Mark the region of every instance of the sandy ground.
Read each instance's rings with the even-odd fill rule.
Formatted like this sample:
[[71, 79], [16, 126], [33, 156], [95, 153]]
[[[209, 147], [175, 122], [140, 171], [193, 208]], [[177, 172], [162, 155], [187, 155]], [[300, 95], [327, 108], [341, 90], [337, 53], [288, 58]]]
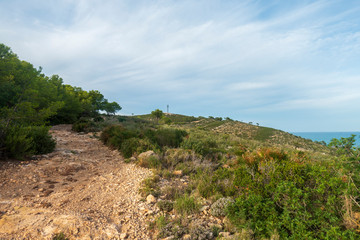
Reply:
[[51, 154], [39, 156], [37, 160], [21, 162], [0, 162], [0, 239], [52, 239], [54, 234], [62, 232], [71, 239], [152, 239], [146, 228], [146, 216], [151, 213], [154, 207], [141, 200], [138, 191], [141, 181], [151, 175], [151, 171], [132, 164], [126, 164], [117, 151], [110, 150], [90, 134], [79, 134], [70, 131], [71, 125], [60, 125], [54, 127], [51, 132], [57, 142], [56, 150]]

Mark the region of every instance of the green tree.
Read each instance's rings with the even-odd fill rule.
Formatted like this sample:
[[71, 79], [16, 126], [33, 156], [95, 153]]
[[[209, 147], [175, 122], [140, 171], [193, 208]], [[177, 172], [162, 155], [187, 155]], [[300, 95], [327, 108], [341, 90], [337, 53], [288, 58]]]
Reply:
[[157, 109], [153, 111], [152, 110], [151, 114], [156, 120], [157, 122], [162, 118], [164, 114], [163, 111], [162, 111], [158, 109]]
[[122, 108], [118, 103], [114, 102], [108, 102], [105, 98], [104, 104], [103, 102], [102, 110], [106, 111], [107, 115], [111, 115], [109, 114], [115, 115], [116, 112], [121, 110]]
[[10, 48], [3, 44], [0, 44], [0, 158], [8, 156], [20, 158], [23, 156], [38, 152], [44, 152], [40, 145], [44, 145], [48, 141], [46, 151], [50, 151], [53, 145], [51, 138], [47, 133], [48, 129], [46, 125], [50, 124], [69, 123], [73, 123], [82, 117], [94, 117], [98, 116], [100, 111], [105, 111], [109, 114], [113, 114], [122, 108], [115, 102], [109, 103], [98, 90], [85, 91], [79, 87], [75, 87], [63, 84], [63, 80], [59, 76], [55, 75], [48, 77], [41, 73], [41, 67], [37, 69], [31, 64], [25, 61], [20, 60], [17, 55], [12, 52]]
[[334, 138], [332, 139], [328, 146], [336, 150], [337, 154], [341, 155], [345, 155], [349, 157], [360, 157], [360, 153], [359, 148], [355, 147], [355, 141], [356, 143], [355, 137], [357, 136], [353, 134], [350, 136], [351, 137], [338, 139]]

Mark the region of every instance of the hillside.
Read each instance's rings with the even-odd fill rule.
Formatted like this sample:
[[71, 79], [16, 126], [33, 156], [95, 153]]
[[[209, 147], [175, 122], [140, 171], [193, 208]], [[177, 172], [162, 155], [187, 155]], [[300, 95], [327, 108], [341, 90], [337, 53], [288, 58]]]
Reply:
[[[295, 149], [307, 151], [326, 153], [326, 154], [330, 153], [329, 148], [313, 141], [296, 136], [287, 132], [275, 129], [242, 122], [229, 119], [224, 121], [220, 118], [209, 118], [188, 116], [177, 114], [165, 114], [166, 118], [169, 118], [171, 121], [170, 125], [175, 127], [189, 129], [194, 129], [214, 132], [214, 133], [231, 135], [244, 140], [253, 141], [255, 145], [277, 146], [283, 148]], [[150, 121], [152, 120], [151, 115], [140, 115], [135, 117], [138, 118]]]
[[195, 117], [172, 114], [165, 114], [161, 117], [154, 114], [127, 117], [122, 116], [112, 120], [112, 125], [104, 129], [101, 139], [105, 144], [122, 152], [127, 162], [134, 162], [143, 167], [154, 169], [154, 176], [144, 181], [141, 193], [144, 197], [151, 195], [157, 199], [157, 207], [163, 212], [150, 218], [150, 229], [156, 238], [181, 239], [274, 239], [358, 239], [357, 231], [360, 224], [358, 201], [358, 190], [359, 178], [355, 167], [357, 163], [351, 156], [359, 156], [359, 149], [352, 148], [352, 139], [342, 139], [332, 147], [322, 145], [279, 130], [235, 121], [230, 119]]
[[[358, 202], [359, 173], [353, 171], [356, 163], [344, 155], [340, 155], [331, 148], [300, 138], [279, 130], [248, 124], [228, 119], [195, 117], [172, 114], [155, 119], [153, 115], [129, 116], [101, 116], [101, 120], [88, 118], [75, 123], [70, 131], [70, 125], [53, 126], [51, 133], [57, 142], [56, 150], [51, 154], [34, 156], [32, 161], [16, 162], [4, 162], [0, 169], [1, 184], [0, 225], [0, 238], [9, 239], [17, 238], [56, 239], [90, 238], [113, 239], [235, 239], [357, 239], [360, 222]], [[357, 149], [350, 149], [350, 153], [357, 153]], [[109, 147], [104, 147], [100, 140]]]

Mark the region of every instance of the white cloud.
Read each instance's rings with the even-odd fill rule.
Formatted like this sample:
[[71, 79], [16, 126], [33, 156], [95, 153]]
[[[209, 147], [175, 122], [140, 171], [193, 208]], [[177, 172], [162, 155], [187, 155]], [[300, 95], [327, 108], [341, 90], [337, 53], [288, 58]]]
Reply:
[[[22, 5], [17, 1], [0, 3], [0, 40], [10, 46], [21, 58], [43, 67], [46, 74], [59, 74], [68, 83], [88, 89], [99, 88], [109, 99], [119, 101], [124, 108], [132, 112], [142, 113], [165, 100], [173, 104], [185, 105], [183, 113], [191, 113], [208, 102], [213, 104], [206, 115], [224, 114], [226, 104], [235, 109], [268, 109], [267, 113], [280, 109], [322, 109], [329, 105], [340, 108], [344, 105], [354, 106], [354, 102], [358, 102], [358, 67], [360, 48], [360, 31], [357, 24], [359, 19], [352, 6], [339, 8], [335, 2], [320, 1], [308, 4], [300, 3], [295, 8], [278, 4], [275, 11], [268, 1], [256, 3], [248, 1], [239, 4], [221, 1], [139, 1], [59, 1], [55, 4], [44, 4], [34, 0]], [[144, 102], [144, 108], [137, 101]]]

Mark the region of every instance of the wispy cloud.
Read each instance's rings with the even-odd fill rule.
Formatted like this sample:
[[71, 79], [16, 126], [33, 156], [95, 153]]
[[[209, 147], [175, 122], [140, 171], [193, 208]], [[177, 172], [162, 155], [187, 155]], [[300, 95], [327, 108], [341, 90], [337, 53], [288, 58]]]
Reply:
[[[174, 110], [185, 114], [230, 116], [237, 119], [251, 118], [272, 119], [266, 123], [276, 128], [292, 129], [292, 124], [298, 120], [294, 117], [286, 126], [278, 117], [269, 115], [273, 112], [285, 114], [290, 110], [305, 110], [308, 115], [313, 110], [317, 112], [328, 109], [344, 111], [344, 105], [349, 107], [347, 112], [352, 117], [360, 117], [351, 112], [360, 102], [358, 94], [359, 87], [360, 29], [357, 3], [351, 1], [341, 4], [336, 1], [321, 1], [306, 3], [297, 0], [291, 4], [262, 1], [191, 1], [57, 1], [45, 2], [36, 0], [26, 1], [0, 1], [0, 41], [10, 46], [21, 58], [42, 66], [46, 74], [58, 74], [63, 77], [65, 82], [88, 89], [98, 88], [108, 99], [118, 101], [123, 107], [123, 113], [143, 113], [172, 104]], [[328, 130], [339, 127], [329, 125]]]

